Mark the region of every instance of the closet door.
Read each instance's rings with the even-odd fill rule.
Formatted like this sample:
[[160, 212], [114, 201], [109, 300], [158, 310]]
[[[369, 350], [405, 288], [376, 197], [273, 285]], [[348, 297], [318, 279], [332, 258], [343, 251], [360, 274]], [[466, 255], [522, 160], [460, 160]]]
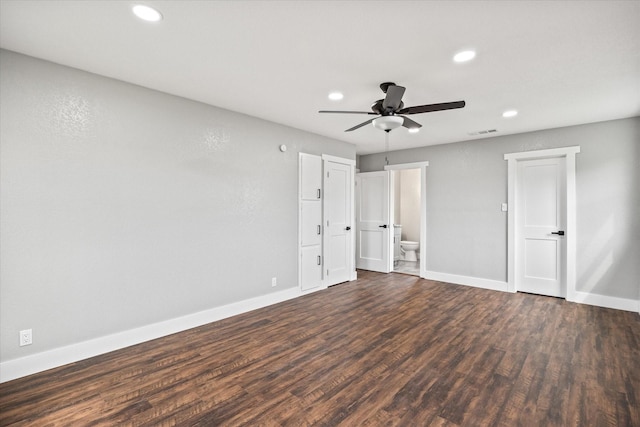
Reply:
[[324, 228], [322, 224], [322, 202], [323, 198], [322, 181], [322, 158], [318, 156], [300, 153], [299, 164], [299, 282], [302, 292], [323, 286], [323, 253], [322, 240]]
[[323, 211], [325, 231], [324, 238], [324, 263], [325, 285], [330, 286], [350, 280], [354, 270], [353, 235], [353, 216], [352, 212], [353, 190], [352, 165], [330, 161], [324, 161], [324, 207]]
[[301, 290], [304, 291], [310, 290], [322, 286], [322, 264], [321, 245], [316, 245], [314, 246], [301, 247], [300, 278], [300, 282]]
[[303, 200], [301, 203], [301, 219], [300, 217], [301, 227], [300, 231], [301, 233], [301, 244], [303, 247], [321, 245], [322, 243], [322, 214], [321, 203], [314, 201], [307, 201]]
[[321, 202], [322, 194], [322, 160], [320, 156], [318, 156], [300, 153], [300, 198], [303, 200], [315, 200]]

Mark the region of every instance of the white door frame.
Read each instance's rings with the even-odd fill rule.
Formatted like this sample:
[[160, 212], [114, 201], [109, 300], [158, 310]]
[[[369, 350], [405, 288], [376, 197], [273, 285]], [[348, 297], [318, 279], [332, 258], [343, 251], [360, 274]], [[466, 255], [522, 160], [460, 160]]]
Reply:
[[[384, 171], [394, 171], [410, 169], [420, 169], [421, 173], [420, 212], [420, 244], [419, 248], [420, 264], [420, 278], [426, 278], [426, 269], [427, 261], [426, 253], [427, 231], [427, 212], [426, 183], [427, 167], [430, 165], [428, 161], [389, 165], [384, 166]], [[390, 202], [389, 204], [390, 212], [393, 213], [394, 192], [393, 175], [392, 176], [390, 186]], [[389, 238], [389, 249], [390, 265], [393, 265], [393, 240]], [[390, 218], [395, 222], [396, 220], [391, 214]]]
[[[349, 203], [350, 203], [351, 215], [351, 238], [350, 253], [348, 256], [348, 262], [350, 274], [350, 280], [352, 281], [357, 279], [357, 273], [355, 267], [355, 229], [355, 168], [356, 163], [355, 160], [333, 156], [332, 155], [322, 154], [323, 166], [323, 174], [325, 173], [327, 162], [331, 162], [343, 164], [350, 167], [350, 181], [351, 195]], [[323, 259], [326, 259], [326, 244], [323, 244]], [[324, 206], [323, 208], [323, 217], [324, 215]]]
[[516, 270], [517, 266], [516, 259], [519, 237], [516, 229], [517, 203], [518, 161], [562, 157], [566, 159], [566, 227], [566, 263], [565, 267], [566, 299], [570, 301], [576, 301], [576, 242], [577, 238], [576, 215], [576, 180], [575, 155], [580, 152], [580, 146], [558, 148], [505, 154], [504, 158], [508, 163], [508, 230], [507, 249], [508, 253], [507, 264], [507, 291], [516, 293]]

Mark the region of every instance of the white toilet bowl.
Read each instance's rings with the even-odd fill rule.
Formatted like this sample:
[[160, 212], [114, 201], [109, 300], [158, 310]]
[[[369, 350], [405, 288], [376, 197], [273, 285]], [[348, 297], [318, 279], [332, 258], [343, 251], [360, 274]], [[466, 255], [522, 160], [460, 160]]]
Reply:
[[404, 254], [404, 261], [417, 261], [416, 251], [419, 249], [419, 242], [411, 241], [401, 241], [400, 244], [402, 250]]

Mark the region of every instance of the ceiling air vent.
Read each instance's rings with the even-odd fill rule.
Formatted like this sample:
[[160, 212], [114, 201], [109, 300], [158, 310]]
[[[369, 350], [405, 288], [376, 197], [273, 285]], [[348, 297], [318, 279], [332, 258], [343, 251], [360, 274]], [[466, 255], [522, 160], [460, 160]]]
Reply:
[[484, 130], [472, 132], [469, 132], [468, 135], [472, 136], [479, 135], [483, 135], [492, 133], [496, 133], [498, 131], [495, 129], [487, 129], [489, 130]]

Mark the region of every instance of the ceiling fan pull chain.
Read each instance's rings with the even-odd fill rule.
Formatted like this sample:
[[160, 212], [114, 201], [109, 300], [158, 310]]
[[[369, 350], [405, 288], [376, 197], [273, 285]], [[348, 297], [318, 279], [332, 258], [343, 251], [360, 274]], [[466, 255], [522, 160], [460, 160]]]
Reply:
[[385, 159], [385, 164], [388, 165], [389, 165], [388, 155], [389, 149], [389, 132], [385, 132], [385, 154], [386, 152]]

